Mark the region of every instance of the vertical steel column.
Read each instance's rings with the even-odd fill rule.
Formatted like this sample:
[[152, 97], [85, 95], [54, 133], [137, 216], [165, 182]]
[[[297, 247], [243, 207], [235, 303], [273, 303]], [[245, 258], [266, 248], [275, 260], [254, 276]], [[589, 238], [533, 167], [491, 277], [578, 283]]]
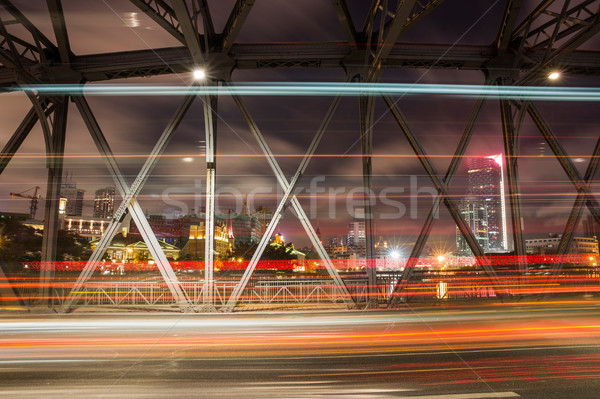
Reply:
[[40, 273], [40, 298], [43, 305], [52, 306], [52, 294], [51, 285], [54, 278], [54, 263], [56, 260], [57, 239], [59, 227], [59, 213], [60, 191], [62, 179], [65, 141], [68, 106], [68, 99], [64, 98], [62, 102], [58, 104], [53, 114], [54, 118], [52, 126], [51, 151], [47, 156], [49, 162], [46, 197], [44, 226], [41, 255], [42, 267]]
[[214, 311], [214, 305], [214, 238], [215, 216], [215, 194], [216, 172], [216, 140], [217, 120], [216, 115], [217, 111], [218, 95], [207, 95], [203, 97], [204, 103], [205, 134], [206, 150], [206, 198], [205, 221], [205, 250], [204, 263], [205, 267], [204, 276], [203, 303], [205, 311]]
[[[515, 129], [512, 110], [509, 100], [500, 98], [499, 102], [502, 122], [505, 156], [505, 161], [509, 186], [509, 200], [511, 212], [511, 222], [514, 250], [515, 255], [519, 258], [518, 267], [521, 280], [525, 272], [525, 263], [521, 261], [526, 252], [525, 242], [522, 229], [521, 202], [518, 172], [519, 142], [520, 124]], [[521, 115], [524, 115], [524, 109]]]
[[371, 194], [372, 160], [373, 118], [374, 118], [375, 100], [374, 96], [365, 95], [361, 95], [359, 99], [360, 132], [361, 144], [363, 188], [364, 215], [365, 227], [366, 266], [368, 282], [369, 296], [369, 305], [376, 306], [377, 300], [377, 278], [374, 257], [374, 244], [373, 240], [374, 232], [374, 219]]

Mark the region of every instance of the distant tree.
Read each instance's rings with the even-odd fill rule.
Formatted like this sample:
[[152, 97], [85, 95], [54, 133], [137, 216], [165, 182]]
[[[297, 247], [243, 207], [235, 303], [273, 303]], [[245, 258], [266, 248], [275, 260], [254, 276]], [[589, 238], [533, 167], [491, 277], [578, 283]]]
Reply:
[[253, 255], [259, 243], [251, 242], [236, 242], [232, 255], [235, 259], [250, 260]]
[[294, 260], [298, 258], [293, 253], [294, 248], [292, 243], [285, 245], [268, 245], [265, 249], [261, 258], [263, 260]]

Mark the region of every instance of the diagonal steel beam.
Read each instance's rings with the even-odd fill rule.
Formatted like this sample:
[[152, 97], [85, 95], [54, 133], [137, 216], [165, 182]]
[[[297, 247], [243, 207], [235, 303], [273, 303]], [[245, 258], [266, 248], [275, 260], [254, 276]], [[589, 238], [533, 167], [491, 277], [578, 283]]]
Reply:
[[[5, 146], [0, 154], [0, 175], [1, 175], [32, 129], [39, 120], [38, 113], [35, 107], [30, 110]], [[53, 103], [50, 107], [46, 108], [45, 113], [46, 117], [50, 115], [55, 110], [55, 106]]]
[[30, 32], [33, 37], [41, 43], [48, 49], [54, 53], [58, 53], [58, 49], [51, 40], [48, 39], [32, 22], [27, 19], [21, 11], [8, 0], [0, 0], [0, 5], [6, 9], [14, 18]]
[[552, 151], [578, 192], [584, 194], [586, 198], [586, 205], [591, 213], [598, 223], [600, 223], [600, 205], [588, 186], [581, 176], [579, 172], [549, 126], [535, 105], [530, 103], [527, 110], [530, 116]]
[[512, 33], [511, 41], [517, 39], [519, 34], [528, 29], [528, 27], [532, 24], [534, 20], [544, 13], [545, 9], [556, 1], [554, 0], [542, 0], [538, 5], [528, 16], [523, 19], [523, 20]]
[[381, 2], [381, 0], [371, 0], [371, 2], [367, 16], [364, 22], [362, 31], [361, 31], [363, 35], [369, 32], [372, 32], [372, 27], [375, 21], [375, 17], [380, 6]]
[[495, 41], [495, 45], [498, 50], [502, 51], [506, 51], [511, 40], [511, 34], [514, 26], [517, 20], [518, 14], [522, 5], [523, 0], [507, 0], [505, 6], [502, 19], [500, 24], [500, 28]]
[[61, 0], [47, 0], [47, 4], [49, 10], [53, 28], [57, 43], [61, 61], [64, 64], [69, 65], [72, 55], [62, 5]]
[[394, 17], [388, 31], [382, 41], [378, 44], [378, 48], [375, 54], [368, 81], [376, 81], [375, 76], [379, 73], [382, 63], [390, 54], [393, 49], [394, 45], [403, 31], [403, 29], [416, 2], [416, 0], [400, 0], [396, 9]]
[[[575, 232], [575, 230], [579, 223], [583, 212], [583, 207], [586, 202], [586, 194], [579, 192], [575, 201], [557, 249], [557, 255], [565, 255], [571, 247]], [[597, 141], [596, 145], [585, 173], [584, 179], [588, 187], [591, 185], [600, 167], [600, 137]], [[551, 276], [555, 276], [562, 269], [563, 263], [562, 262], [553, 264], [551, 272]]]
[[445, 183], [440, 178], [424, 149], [420, 144], [417, 139], [408, 126], [402, 114], [393, 102], [386, 101], [391, 112], [416, 155], [427, 173], [436, 187], [453, 219], [477, 260], [478, 264], [486, 271], [495, 282], [498, 282], [496, 274], [489, 261], [468, 225], [460, 213], [458, 207], [452, 198]]
[[357, 33], [345, 0], [331, 0], [336, 12], [339, 21], [348, 43], [352, 49], [357, 49]]
[[235, 5], [224, 27], [222, 35], [223, 39], [222, 52], [227, 53], [229, 52], [238, 35], [254, 4], [255, 0], [237, 0]]
[[540, 77], [547, 69], [550, 66], [557, 63], [564, 58], [570, 53], [576, 49], [595, 35], [600, 31], [600, 10], [594, 15], [586, 20], [587, 24], [584, 28], [580, 29], [578, 33], [574, 35], [563, 43], [559, 48], [550, 51], [542, 62], [527, 72], [527, 74], [520, 78], [515, 85], [523, 85], [530, 84]]
[[[112, 152], [88, 104], [82, 96], [74, 96], [73, 99], [89, 131], [111, 174], [117, 188], [124, 199], [118, 211], [122, 215], [118, 218], [113, 215], [113, 219], [100, 241], [105, 247], [107, 243], [102, 242], [111, 240], [125, 216], [125, 210], [120, 210], [122, 206], [126, 206], [138, 228], [157, 266], [176, 302], [182, 310], [187, 311], [191, 303], [186, 293], [182, 290], [178, 280], [162, 250], [135, 197], [148, 177], [159, 158], [179, 122], [185, 113], [185, 104], [188, 108], [194, 96], [188, 96], [169, 125], [169, 127], [162, 136], [131, 188], [127, 184]], [[100, 250], [93, 254], [78, 279], [63, 307], [67, 312], [80, 294], [80, 289], [93, 272], [96, 262], [101, 259]]]
[[191, 19], [186, 3], [182, 1], [173, 1], [172, 5], [179, 22], [181, 28], [183, 32], [186, 44], [194, 61], [198, 65], [203, 65], [205, 61], [199, 38], [199, 34]]
[[[400, 278], [395, 284], [390, 297], [391, 301], [397, 300], [396, 294], [408, 283], [424, 247], [427, 241], [431, 231], [435, 217], [439, 211], [439, 206], [443, 196], [438, 194], [435, 198], [429, 213], [425, 221]], [[479, 97], [471, 114], [467, 124], [443, 180], [444, 184], [449, 185], [462, 161], [464, 154], [472, 136], [472, 133], [480, 114], [486, 99], [484, 95]], [[389, 96], [383, 96], [384, 100], [389, 107], [393, 102]], [[486, 84], [491, 83], [487, 80]]]
[[[182, 33], [174, 11], [167, 3], [162, 0], [129, 0], [133, 4], [153, 20], [160, 26], [177, 40], [185, 45], [186, 41], [183, 33]], [[156, 4], [157, 8], [152, 7], [152, 1]], [[182, 0], [176, 0], [177, 2]]]
[[[265, 156], [278, 181], [284, 192], [283, 196], [273, 217], [256, 250], [250, 263], [240, 281], [234, 290], [223, 310], [230, 311], [235, 307], [257, 264], [283, 212], [288, 205], [288, 200], [296, 213], [301, 223], [318, 252], [335, 284], [341, 292], [345, 302], [350, 306], [354, 306], [354, 302], [347, 288], [331, 261], [298, 200], [293, 192], [309, 163], [341, 100], [340, 96], [336, 97], [328, 111], [296, 173], [290, 182], [288, 181], [240, 96], [232, 95], [236, 103]], [[226, 85], [231, 86], [230, 82], [225, 82]]]

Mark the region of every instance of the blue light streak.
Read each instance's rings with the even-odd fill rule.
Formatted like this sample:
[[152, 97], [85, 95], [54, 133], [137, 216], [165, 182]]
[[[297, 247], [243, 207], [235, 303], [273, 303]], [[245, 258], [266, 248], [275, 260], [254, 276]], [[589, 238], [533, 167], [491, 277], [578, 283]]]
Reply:
[[522, 100], [563, 101], [600, 101], [600, 88], [562, 87], [527, 87], [470, 85], [379, 83], [270, 83], [246, 83], [229, 86], [196, 86], [192, 87], [169, 85], [125, 85], [103, 84], [72, 85], [68, 84], [46, 85], [22, 85], [4, 89], [8, 91], [17, 92], [21, 91], [43, 95], [128, 96], [160, 96], [209, 95], [228, 96], [232, 95], [247, 96], [362, 96], [388, 95], [393, 96], [418, 95], [439, 95], [455, 97], [474, 97], [485, 96], [491, 98], [498, 98]]

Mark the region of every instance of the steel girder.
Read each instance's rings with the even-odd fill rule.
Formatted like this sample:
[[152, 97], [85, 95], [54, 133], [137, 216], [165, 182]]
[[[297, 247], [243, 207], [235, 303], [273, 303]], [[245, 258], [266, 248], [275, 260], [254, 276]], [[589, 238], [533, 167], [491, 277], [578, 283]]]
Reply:
[[[359, 101], [360, 131], [360, 135], [362, 167], [363, 193], [364, 218], [365, 228], [365, 240], [366, 258], [370, 263], [374, 258], [374, 221], [373, 206], [371, 194], [372, 158], [373, 127], [375, 104], [375, 97], [371, 96], [360, 96]], [[376, 302], [377, 278], [375, 265], [371, 263], [366, 265], [368, 281], [369, 296], [369, 303], [374, 306]]]
[[218, 100], [217, 95], [203, 96], [205, 128], [206, 160], [206, 198], [205, 221], [205, 246], [204, 261], [205, 269], [204, 276], [203, 305], [205, 311], [215, 311], [214, 282], [214, 252], [215, 210], [216, 161], [217, 108]]
[[43, 304], [52, 305], [52, 284], [54, 277], [54, 261], [56, 261], [56, 252], [59, 224], [59, 211], [60, 193], [63, 171], [63, 165], [66, 131], [68, 107], [68, 100], [66, 97], [61, 104], [58, 104], [53, 114], [52, 135], [50, 139], [50, 150], [47, 154], [48, 170], [44, 225], [41, 254], [42, 268], [40, 272], [40, 298]]
[[240, 31], [254, 4], [255, 0], [237, 0], [235, 5], [223, 29], [222, 38], [221, 52], [228, 53], [232, 47]]
[[[187, 48], [179, 47], [86, 55], [73, 57], [71, 69], [66, 71], [63, 66], [46, 65], [42, 68], [36, 64], [25, 64], [22, 70], [39, 80], [44, 79], [51, 75], [63, 81], [73, 80], [75, 76], [90, 82], [133, 77], [143, 77], [188, 72], [192, 70], [195, 64]], [[226, 56], [235, 69], [314, 68], [345, 68], [345, 60], [353, 52], [349, 45], [342, 43], [286, 44], [234, 44]], [[497, 57], [497, 49], [493, 46], [484, 45], [478, 46], [458, 45], [396, 44], [389, 56], [383, 63], [382, 68], [411, 68], [467, 70], [489, 70], [489, 63]], [[600, 75], [600, 52], [588, 51], [574, 51], [564, 54], [560, 59], [560, 67], [563, 72], [584, 75]], [[526, 59], [521, 60], [520, 69], [527, 72], [538, 66], [545, 56], [545, 52], [540, 50], [528, 54]], [[0, 66], [0, 86], [10, 87], [17, 83], [17, 73], [9, 68]]]
[[[237, 304], [273, 232], [285, 209], [291, 205], [312, 243], [325, 265], [327, 270], [348, 306], [353, 307], [355, 303], [346, 286], [335, 268], [298, 200], [294, 194], [296, 188], [319, 144], [341, 100], [340, 96], [336, 97], [330, 107], [295, 174], [289, 183], [255, 122], [240, 96], [233, 95], [234, 100], [247, 123], [251, 132], [257, 141], [263, 152], [284, 193], [272, 218], [247, 268], [239, 282], [234, 289], [227, 303], [224, 307], [223, 311], [232, 311]], [[229, 87], [231, 82], [225, 82]]]
[[[505, 154], [505, 162], [508, 181], [509, 195], [508, 201], [510, 204], [514, 251], [515, 255], [520, 256], [526, 255], [526, 251], [521, 212], [521, 198], [519, 186], [518, 161], [520, 150], [520, 130], [522, 119], [525, 113], [521, 109], [516, 127], [514, 122], [513, 111], [509, 100], [504, 99], [500, 99], [500, 112], [502, 123]], [[525, 272], [525, 263], [519, 262], [519, 270], [522, 277]], [[505, 230], [507, 226], [503, 226], [504, 233], [506, 234]]]
[[168, 3], [162, 0], [131, 0], [129, 1], [137, 7], [177, 40], [183, 44], [187, 44], [175, 12]]

